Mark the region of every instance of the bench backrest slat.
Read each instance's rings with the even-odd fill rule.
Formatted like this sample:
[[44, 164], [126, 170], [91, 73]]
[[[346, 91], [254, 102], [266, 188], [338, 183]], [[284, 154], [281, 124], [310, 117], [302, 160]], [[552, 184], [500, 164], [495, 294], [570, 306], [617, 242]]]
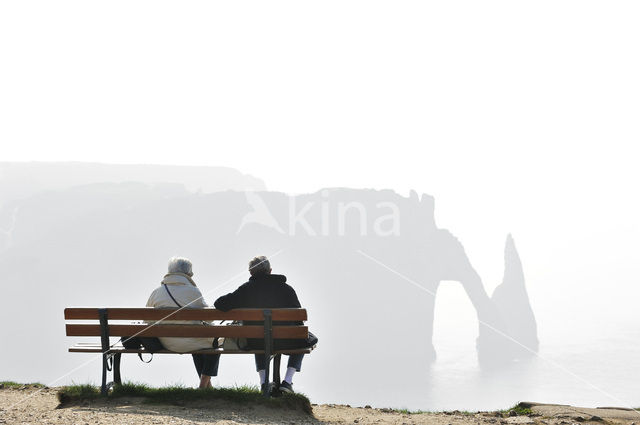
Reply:
[[[264, 338], [264, 326], [202, 326], [194, 325], [190, 326], [182, 325], [109, 325], [109, 335], [116, 337], [129, 336], [133, 335], [155, 337], [159, 336], [166, 337], [196, 337], [209, 338], [213, 337]], [[308, 335], [308, 328], [304, 326], [273, 326], [273, 337], [279, 339], [305, 339]], [[80, 324], [66, 324], [66, 336], [101, 336], [101, 325]]]
[[[107, 312], [109, 320], [159, 320], [163, 319], [172, 320], [203, 320], [207, 321], [216, 320], [230, 320], [263, 321], [263, 309], [238, 309], [225, 312], [211, 308], [199, 309], [165, 309], [143, 308], [108, 308]], [[307, 313], [306, 309], [272, 309], [272, 319], [275, 321], [307, 321]], [[66, 320], [99, 320], [98, 308], [65, 308], [64, 315]]]

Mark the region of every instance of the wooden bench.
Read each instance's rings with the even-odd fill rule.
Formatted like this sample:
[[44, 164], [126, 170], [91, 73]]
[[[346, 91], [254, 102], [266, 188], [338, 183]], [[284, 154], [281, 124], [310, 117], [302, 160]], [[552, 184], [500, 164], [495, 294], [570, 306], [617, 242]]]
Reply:
[[[63, 311], [66, 322], [66, 335], [72, 337], [99, 337], [101, 342], [78, 343], [69, 348], [69, 352], [82, 353], [102, 353], [102, 375], [101, 394], [106, 395], [110, 386], [121, 384], [120, 362], [122, 354], [133, 353], [149, 353], [144, 349], [128, 349], [119, 344], [110, 344], [110, 337], [130, 337], [135, 336], [156, 337], [249, 338], [264, 339], [265, 350], [225, 350], [221, 348], [199, 350], [195, 352], [181, 353], [165, 350], [154, 352], [156, 354], [265, 354], [266, 360], [265, 364], [266, 376], [270, 376], [270, 362], [274, 358], [273, 377], [275, 382], [280, 382], [280, 355], [285, 354], [310, 353], [315, 347], [290, 350], [274, 350], [274, 339], [305, 339], [309, 336], [307, 326], [274, 324], [274, 322], [290, 321], [301, 322], [308, 320], [306, 309], [299, 308], [279, 309], [238, 309], [225, 312], [211, 308], [199, 309], [112, 308], [111, 308], [67, 308]], [[218, 325], [201, 325], [163, 324], [161, 320], [216, 321], [260, 321], [265, 325], [240, 325], [236, 326]], [[113, 371], [113, 381], [107, 383], [107, 371]], [[152, 324], [136, 323], [132, 321], [160, 321]], [[268, 387], [263, 393], [268, 396]]]

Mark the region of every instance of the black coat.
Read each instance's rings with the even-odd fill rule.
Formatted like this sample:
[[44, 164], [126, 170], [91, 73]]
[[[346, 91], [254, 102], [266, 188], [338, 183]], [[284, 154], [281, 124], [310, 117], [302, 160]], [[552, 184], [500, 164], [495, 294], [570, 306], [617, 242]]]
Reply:
[[[240, 286], [233, 292], [220, 297], [214, 303], [215, 308], [224, 311], [241, 308], [300, 308], [301, 306], [294, 289], [286, 283], [286, 276], [274, 274], [264, 274], [250, 277], [249, 281]], [[310, 343], [305, 340], [274, 340], [275, 349], [290, 349], [307, 347]], [[262, 339], [248, 339], [250, 349], [264, 349], [264, 343]], [[277, 325], [303, 325], [303, 322], [284, 322], [280, 321], [272, 324]], [[263, 322], [244, 322], [248, 325], [255, 324], [263, 326]]]
[[224, 311], [240, 308], [300, 308], [301, 306], [294, 289], [286, 283], [286, 276], [273, 274], [262, 274], [264, 275], [251, 276], [249, 280], [234, 291], [217, 299], [214, 304], [215, 308]]

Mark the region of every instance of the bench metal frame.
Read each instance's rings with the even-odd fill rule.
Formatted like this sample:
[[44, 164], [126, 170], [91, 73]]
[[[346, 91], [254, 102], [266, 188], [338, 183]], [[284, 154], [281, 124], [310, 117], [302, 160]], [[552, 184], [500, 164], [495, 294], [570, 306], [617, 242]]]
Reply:
[[[109, 389], [114, 385], [120, 385], [122, 381], [120, 368], [121, 362], [121, 357], [123, 353], [145, 353], [145, 350], [115, 349], [110, 345], [110, 340], [108, 308], [97, 308], [100, 328], [100, 338], [102, 358], [101, 393], [105, 397], [108, 393]], [[264, 353], [265, 357], [265, 363], [264, 367], [265, 371], [267, 384], [263, 391], [263, 396], [270, 397], [270, 391], [268, 383], [271, 361], [273, 358], [273, 379], [275, 383], [280, 383], [280, 374], [281, 354], [308, 353], [316, 347], [311, 347], [306, 349], [290, 350], [280, 350], [274, 353], [273, 322], [273, 318], [272, 309], [264, 309], [262, 312], [264, 323], [264, 350], [250, 350], [241, 352], [248, 354]], [[225, 354], [223, 350], [218, 350], [214, 353], [211, 353], [206, 350], [198, 351], [203, 354]], [[166, 350], [162, 350], [159, 354], [194, 354], [192, 353], [177, 353]], [[109, 371], [113, 372], [113, 381], [108, 382], [107, 377]], [[239, 354], [240, 352], [235, 351], [227, 354]]]

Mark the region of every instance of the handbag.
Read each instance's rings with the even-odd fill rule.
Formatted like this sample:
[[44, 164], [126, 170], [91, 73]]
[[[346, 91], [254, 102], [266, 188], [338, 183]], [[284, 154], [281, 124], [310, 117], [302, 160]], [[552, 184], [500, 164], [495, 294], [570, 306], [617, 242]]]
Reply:
[[151, 353], [151, 357], [148, 362], [143, 360], [142, 353], [137, 353], [140, 360], [146, 363], [150, 363], [153, 358], [153, 353], [157, 352], [165, 348], [157, 337], [138, 337], [136, 336], [132, 337], [124, 336], [119, 340], [126, 349], [133, 349], [137, 350], [141, 348], [141, 345], [147, 352]]
[[[140, 360], [146, 363], [151, 362], [153, 358], [153, 353], [163, 350], [164, 347], [158, 337], [145, 337], [131, 336], [133, 337], [123, 336], [120, 341], [126, 349], [133, 349], [137, 350], [143, 347], [147, 352], [151, 353], [151, 358], [146, 362], [142, 359], [142, 353], [137, 353]], [[176, 305], [180, 308], [182, 308], [172, 295], [167, 286], [163, 284], [168, 294]]]
[[316, 335], [314, 335], [310, 330], [308, 333], [308, 337], [306, 341], [306, 345], [307, 344], [305, 348], [312, 348], [316, 346], [318, 342], [318, 339]]
[[[222, 338], [218, 338], [218, 346], [221, 346], [223, 350], [228, 351], [248, 350], [248, 345], [247, 338], [235, 338], [226, 337]], [[226, 326], [242, 326], [242, 321], [233, 321]], [[220, 345], [220, 339], [222, 339], [222, 343]]]

